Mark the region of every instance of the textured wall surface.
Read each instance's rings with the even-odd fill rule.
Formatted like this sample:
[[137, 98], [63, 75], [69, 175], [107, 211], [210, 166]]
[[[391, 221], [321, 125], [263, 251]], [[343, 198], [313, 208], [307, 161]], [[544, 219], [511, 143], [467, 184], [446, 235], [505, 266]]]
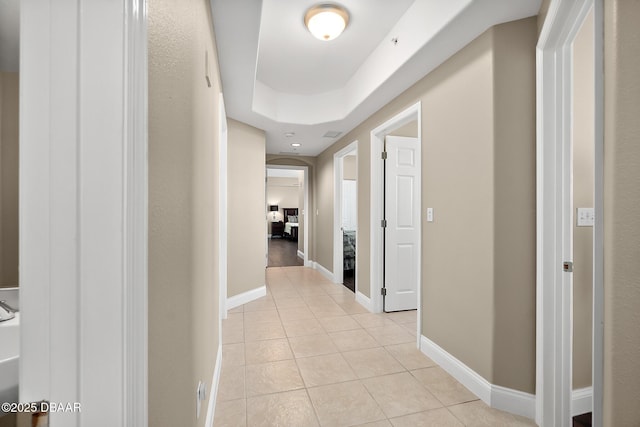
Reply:
[[[594, 207], [594, 165], [595, 143], [594, 134], [595, 80], [593, 11], [588, 17], [577, 35], [573, 45], [574, 99], [573, 158], [573, 183], [574, 213], [576, 208]], [[574, 220], [573, 275], [573, 388], [577, 389], [591, 386], [592, 364], [593, 260], [593, 227], [577, 227]]]
[[605, 301], [604, 312], [604, 426], [637, 426], [640, 418], [640, 309], [640, 170], [640, 32], [637, 25], [640, 20], [640, 2], [625, 0], [604, 0], [604, 89], [605, 93], [604, 178], [605, 185], [604, 192], [604, 274]]
[[535, 364], [536, 236], [536, 168], [535, 70], [536, 18], [530, 18], [494, 27], [494, 220], [494, 307], [495, 311], [493, 363], [494, 383], [505, 387], [535, 393]]
[[266, 228], [265, 219], [265, 135], [263, 131], [237, 121], [228, 119], [228, 245], [228, 285], [227, 296], [232, 297], [265, 285]]
[[[195, 391], [200, 380], [210, 389], [219, 343], [218, 281], [219, 257], [217, 241], [219, 210], [218, 201], [218, 128], [217, 124], [220, 83], [209, 2], [205, 0], [152, 0], [148, 2], [149, 96], [149, 425], [154, 427], [175, 426], [204, 426], [207, 403], [198, 420], [195, 414]], [[205, 51], [209, 59], [212, 87], [208, 87], [204, 74]]]

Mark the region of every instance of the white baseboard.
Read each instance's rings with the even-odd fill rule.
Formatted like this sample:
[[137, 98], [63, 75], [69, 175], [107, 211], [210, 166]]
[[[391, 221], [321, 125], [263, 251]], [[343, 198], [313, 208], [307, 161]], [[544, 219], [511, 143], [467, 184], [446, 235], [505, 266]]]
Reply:
[[535, 419], [535, 395], [528, 393], [492, 384], [491, 387], [491, 406], [494, 408], [531, 419]]
[[266, 287], [267, 286], [263, 285], [259, 287], [241, 294], [237, 295], [227, 298], [226, 307], [227, 310], [230, 310], [234, 308], [247, 303], [255, 300], [266, 295]]
[[535, 396], [531, 394], [495, 385], [490, 383], [485, 379], [466, 365], [440, 347], [436, 343], [421, 335], [420, 346], [421, 351], [457, 380], [488, 405], [494, 408], [532, 419], [535, 417]]
[[593, 387], [585, 387], [587, 388], [576, 389], [572, 391], [571, 412], [571, 416], [579, 415], [593, 411], [592, 397], [593, 397]]
[[371, 312], [373, 312], [372, 306], [371, 299], [360, 292], [356, 290], [356, 296], [355, 298], [357, 302]]
[[328, 279], [333, 282], [334, 281], [334, 277], [333, 273], [320, 264], [316, 262], [313, 263], [313, 268], [317, 270], [324, 276]]
[[422, 352], [430, 358], [478, 397], [489, 405], [491, 400], [491, 385], [488, 381], [423, 335], [421, 337], [420, 348]]
[[297, 251], [297, 256], [302, 259], [304, 260], [304, 253], [302, 251], [298, 250]]
[[220, 343], [218, 347], [218, 352], [214, 369], [211, 385], [207, 414], [205, 422], [205, 427], [212, 427], [213, 425], [216, 405], [218, 388], [219, 388], [219, 383], [222, 367], [222, 346]]

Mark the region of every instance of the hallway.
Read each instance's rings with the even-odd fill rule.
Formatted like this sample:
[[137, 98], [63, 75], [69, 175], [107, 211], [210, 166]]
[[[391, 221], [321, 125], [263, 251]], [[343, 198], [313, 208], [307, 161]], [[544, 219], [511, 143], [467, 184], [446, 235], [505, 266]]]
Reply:
[[267, 296], [232, 310], [223, 324], [223, 360], [214, 426], [297, 426], [332, 425], [411, 426], [534, 426], [532, 421], [489, 408], [465, 388], [415, 348], [416, 311], [382, 314], [372, 314], [355, 302], [352, 292], [342, 286], [333, 284], [316, 271], [302, 266], [267, 269]]

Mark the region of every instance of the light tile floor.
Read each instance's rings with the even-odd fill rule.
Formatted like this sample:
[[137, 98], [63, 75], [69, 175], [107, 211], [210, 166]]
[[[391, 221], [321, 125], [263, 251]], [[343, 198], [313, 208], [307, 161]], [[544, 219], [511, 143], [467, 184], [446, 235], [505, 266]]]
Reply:
[[215, 413], [215, 426], [296, 426], [450, 426], [454, 427], [499, 426], [536, 426], [532, 421], [490, 408], [416, 348], [416, 311], [381, 314], [372, 314], [354, 301], [354, 294], [342, 286], [333, 284], [316, 271], [302, 267], [267, 268], [267, 296], [232, 310], [223, 324], [223, 348], [222, 369]]

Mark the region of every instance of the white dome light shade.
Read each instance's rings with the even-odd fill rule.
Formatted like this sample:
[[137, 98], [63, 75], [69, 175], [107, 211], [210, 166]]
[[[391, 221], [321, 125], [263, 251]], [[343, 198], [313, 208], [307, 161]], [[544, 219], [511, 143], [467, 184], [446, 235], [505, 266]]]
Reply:
[[308, 10], [305, 16], [305, 24], [311, 33], [317, 38], [324, 41], [332, 40], [336, 38], [341, 34], [348, 24], [349, 16], [345, 9], [336, 5], [317, 5]]

